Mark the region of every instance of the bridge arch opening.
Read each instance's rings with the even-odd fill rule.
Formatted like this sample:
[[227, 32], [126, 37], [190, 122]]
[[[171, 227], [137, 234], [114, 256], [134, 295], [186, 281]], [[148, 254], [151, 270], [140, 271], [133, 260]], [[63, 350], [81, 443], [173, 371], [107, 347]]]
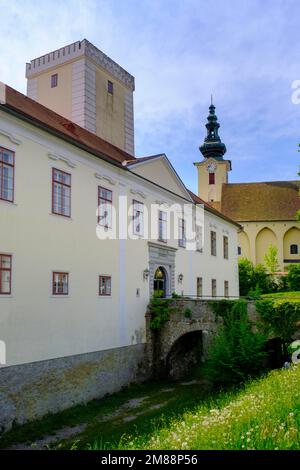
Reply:
[[187, 333], [178, 338], [172, 346], [166, 358], [166, 373], [169, 378], [175, 379], [179, 379], [192, 373], [192, 372], [197, 366], [201, 364], [203, 355], [203, 338], [202, 331], [199, 330]]

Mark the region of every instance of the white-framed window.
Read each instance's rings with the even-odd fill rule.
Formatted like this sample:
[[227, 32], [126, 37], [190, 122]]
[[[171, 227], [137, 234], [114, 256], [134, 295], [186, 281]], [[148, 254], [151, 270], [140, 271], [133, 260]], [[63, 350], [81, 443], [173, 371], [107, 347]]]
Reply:
[[136, 200], [133, 200], [133, 234], [143, 236], [144, 232], [144, 204]]
[[15, 153], [12, 151], [2, 147], [0, 147], [0, 200], [2, 200], [10, 202], [14, 202], [14, 175], [15, 157]]
[[112, 228], [112, 191], [100, 186], [98, 188], [98, 224], [99, 224], [108, 228]]
[[12, 275], [12, 255], [2, 254], [0, 254], [0, 295], [10, 295], [11, 293]]
[[211, 241], [211, 254], [212, 256], [216, 256], [217, 254], [217, 236], [215, 231], [211, 231], [210, 233]]
[[71, 175], [63, 171], [53, 168], [52, 171], [52, 213], [63, 216], [67, 217], [71, 217]]
[[159, 209], [158, 220], [158, 240], [163, 242], [167, 242], [167, 212], [160, 210]]
[[216, 279], [212, 279], [211, 283], [212, 289], [212, 297], [216, 297], [217, 295], [217, 283]]
[[229, 245], [228, 236], [223, 236], [223, 253], [224, 259], [229, 259]]
[[99, 278], [99, 296], [111, 296], [111, 276], [104, 275], [100, 275]]
[[298, 249], [298, 245], [296, 244], [291, 244], [290, 247], [290, 254], [295, 255], [297, 255], [299, 250]]
[[197, 277], [196, 286], [196, 293], [197, 297], [199, 297], [203, 296], [203, 278], [201, 277]]
[[196, 225], [195, 229], [196, 235], [196, 250], [202, 253], [203, 251], [203, 227], [200, 225]]
[[179, 221], [179, 234], [178, 245], [181, 247], [185, 248], [186, 246], [186, 241], [185, 224], [185, 220], [182, 218], [180, 218]]
[[69, 273], [65, 272], [53, 272], [52, 295], [68, 295], [69, 291]]
[[224, 295], [225, 297], [229, 297], [229, 281], [225, 280], [224, 283]]

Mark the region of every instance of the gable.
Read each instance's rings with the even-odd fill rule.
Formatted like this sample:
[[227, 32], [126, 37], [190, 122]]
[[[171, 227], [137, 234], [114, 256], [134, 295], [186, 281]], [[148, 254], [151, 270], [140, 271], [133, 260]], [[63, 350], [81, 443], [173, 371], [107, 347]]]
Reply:
[[187, 199], [191, 199], [189, 192], [187, 190], [177, 174], [168, 160], [166, 156], [162, 155], [160, 156], [151, 158], [139, 161], [139, 159], [135, 162], [129, 167], [132, 172], [152, 181], [162, 187], [174, 193]]

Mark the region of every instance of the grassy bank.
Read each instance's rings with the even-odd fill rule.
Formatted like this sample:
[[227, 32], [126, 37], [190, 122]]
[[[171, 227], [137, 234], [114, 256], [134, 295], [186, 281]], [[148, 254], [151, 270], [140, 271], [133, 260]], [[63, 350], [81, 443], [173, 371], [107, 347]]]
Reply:
[[186, 413], [179, 419], [175, 419], [167, 426], [158, 430], [146, 438], [125, 436], [119, 444], [119, 448], [136, 449], [158, 449], [162, 450], [171, 449], [199, 449], [204, 450], [209, 449], [232, 450], [253, 449], [267, 450], [280, 449], [300, 449], [300, 366], [295, 366], [288, 370], [273, 371], [264, 378], [249, 383], [243, 390], [236, 394], [224, 394], [217, 399], [200, 405], [196, 410]]

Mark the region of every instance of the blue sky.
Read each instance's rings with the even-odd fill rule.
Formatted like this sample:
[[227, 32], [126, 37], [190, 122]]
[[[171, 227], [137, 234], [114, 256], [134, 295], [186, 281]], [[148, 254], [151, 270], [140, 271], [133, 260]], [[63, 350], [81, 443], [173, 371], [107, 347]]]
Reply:
[[292, 103], [292, 82], [300, 79], [299, 31], [300, 0], [180, 0], [68, 0], [56, 2], [48, 0], [0, 0], [1, 23], [0, 34], [0, 80], [25, 93], [26, 85], [24, 75], [26, 61], [80, 39], [87, 38], [136, 77], [135, 105], [136, 155], [141, 156], [165, 152], [186, 184], [196, 192], [197, 178], [193, 162], [200, 159], [199, 147], [205, 136], [205, 125], [211, 93], [214, 97], [214, 101], [221, 126], [220, 135], [227, 147], [226, 157], [232, 160], [233, 170], [230, 175], [231, 182], [295, 179], [300, 160], [297, 145], [300, 140], [300, 106]]

